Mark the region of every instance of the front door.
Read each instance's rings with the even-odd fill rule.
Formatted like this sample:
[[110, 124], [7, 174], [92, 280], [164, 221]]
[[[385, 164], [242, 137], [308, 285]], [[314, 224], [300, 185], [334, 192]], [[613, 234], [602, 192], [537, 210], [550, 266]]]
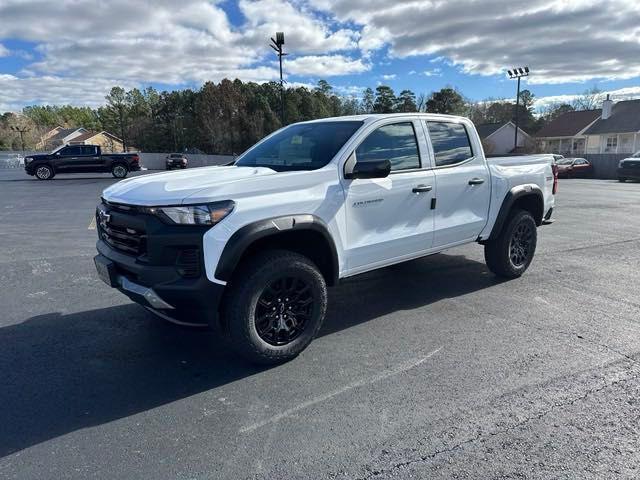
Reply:
[[423, 131], [417, 121], [399, 121], [380, 126], [373, 130], [355, 150], [356, 163], [386, 159], [391, 162], [391, 173], [387, 178], [344, 180], [346, 200], [346, 227], [347, 233], [345, 254], [348, 274], [354, 274], [415, 256], [431, 248], [433, 237], [433, 211], [430, 207], [434, 191], [434, 174], [428, 168], [426, 155], [421, 162], [421, 150], [426, 154], [427, 149]]
[[81, 147], [78, 145], [71, 145], [63, 148], [56, 153], [55, 168], [57, 172], [64, 172], [71, 173], [81, 171], [80, 167], [82, 163], [81, 154]]
[[435, 213], [435, 231], [433, 244], [436, 248], [475, 240], [488, 222], [491, 188], [491, 179], [479, 145], [473, 146], [464, 123], [438, 121], [427, 121], [426, 124], [434, 153], [437, 194]]

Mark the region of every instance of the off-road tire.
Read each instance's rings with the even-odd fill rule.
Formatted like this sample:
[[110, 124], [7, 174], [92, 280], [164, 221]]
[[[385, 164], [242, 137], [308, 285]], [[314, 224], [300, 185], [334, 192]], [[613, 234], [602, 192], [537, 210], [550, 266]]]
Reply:
[[[516, 278], [520, 276], [526, 271], [534, 257], [537, 241], [537, 230], [535, 220], [529, 211], [518, 209], [511, 212], [497, 239], [486, 242], [484, 250], [486, 264], [493, 273], [501, 277], [510, 278]], [[521, 247], [518, 237], [524, 231], [529, 232], [530, 236], [527, 247]], [[513, 260], [514, 255], [518, 261]]]
[[[326, 282], [316, 265], [305, 256], [287, 250], [272, 250], [254, 256], [243, 262], [227, 287], [229, 291], [223, 303], [222, 314], [232, 348], [243, 357], [253, 363], [264, 364], [277, 364], [293, 359], [307, 347], [316, 335], [321, 326], [325, 316], [327, 304], [327, 293]], [[298, 277], [310, 290], [305, 295], [311, 295], [313, 299], [310, 309], [310, 313], [299, 330], [299, 334], [288, 343], [281, 345], [270, 344], [259, 334], [256, 319], [259, 301], [264, 298], [265, 292], [280, 278]]]

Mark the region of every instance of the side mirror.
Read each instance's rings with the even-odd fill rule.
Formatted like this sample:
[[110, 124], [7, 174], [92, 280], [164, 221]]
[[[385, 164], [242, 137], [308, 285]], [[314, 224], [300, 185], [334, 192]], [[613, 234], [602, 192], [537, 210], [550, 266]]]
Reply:
[[381, 160], [362, 162], [357, 162], [354, 152], [349, 158], [345, 164], [344, 173], [346, 179], [361, 179], [384, 178], [390, 175], [391, 168], [391, 164], [389, 160]]

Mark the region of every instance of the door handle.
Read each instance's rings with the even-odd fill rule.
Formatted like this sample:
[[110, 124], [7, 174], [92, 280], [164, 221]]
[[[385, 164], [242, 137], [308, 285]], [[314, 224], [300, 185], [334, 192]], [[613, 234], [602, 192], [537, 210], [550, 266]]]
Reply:
[[424, 193], [429, 192], [432, 190], [432, 186], [430, 185], [422, 185], [424, 184], [414, 187], [412, 190], [413, 193]]
[[484, 183], [485, 181], [484, 179], [475, 177], [469, 180], [468, 184], [471, 185], [480, 185]]

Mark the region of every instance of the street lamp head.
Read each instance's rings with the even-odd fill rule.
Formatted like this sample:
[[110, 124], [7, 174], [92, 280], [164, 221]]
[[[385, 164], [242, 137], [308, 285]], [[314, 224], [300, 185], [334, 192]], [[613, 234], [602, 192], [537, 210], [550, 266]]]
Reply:
[[524, 69], [527, 74], [529, 73], [529, 67], [525, 66]]
[[281, 46], [285, 44], [284, 36], [284, 32], [277, 32], [276, 35], [276, 44], [279, 46]]
[[507, 72], [510, 78], [511, 76], [512, 78], [513, 74], [512, 70], [508, 70]]

